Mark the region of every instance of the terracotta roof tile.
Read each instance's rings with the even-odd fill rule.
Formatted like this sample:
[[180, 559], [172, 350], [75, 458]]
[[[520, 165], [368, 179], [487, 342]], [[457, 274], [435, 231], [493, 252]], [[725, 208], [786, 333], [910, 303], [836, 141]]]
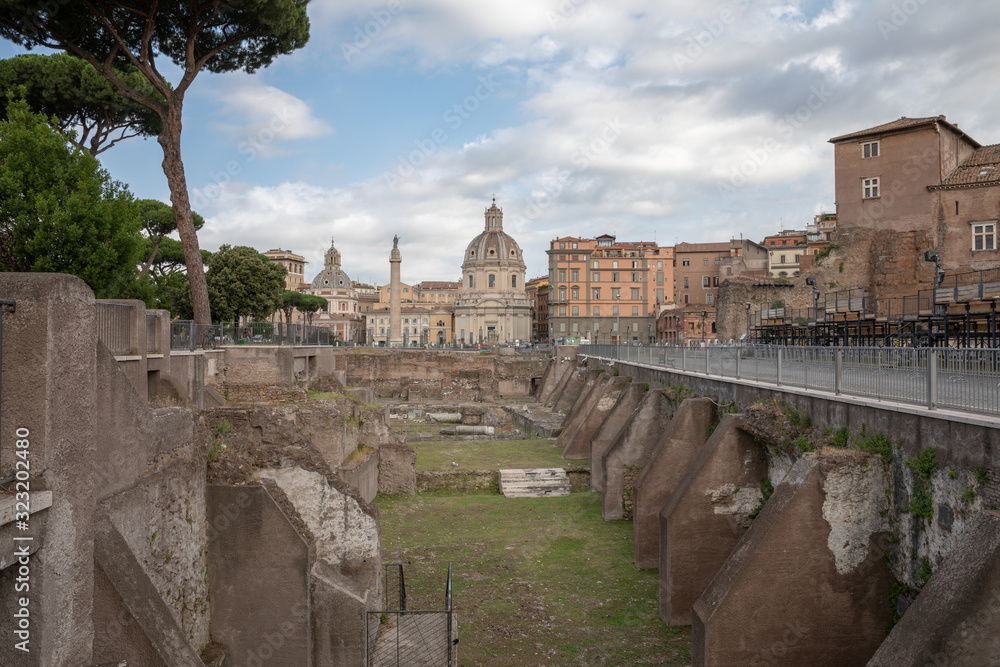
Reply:
[[958, 167], [942, 181], [938, 187], [987, 184], [1000, 182], [1000, 144], [979, 147]]

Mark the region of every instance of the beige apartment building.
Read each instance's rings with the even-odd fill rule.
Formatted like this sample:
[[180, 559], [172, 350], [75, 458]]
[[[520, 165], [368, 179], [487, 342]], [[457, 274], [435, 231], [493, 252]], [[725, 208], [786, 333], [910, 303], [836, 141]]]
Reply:
[[778, 234], [766, 236], [763, 243], [768, 252], [768, 269], [772, 278], [784, 278], [797, 277], [800, 272], [800, 258], [807, 253], [807, 231], [791, 230], [783, 230]]
[[304, 274], [304, 269], [306, 262], [303, 256], [297, 255], [289, 250], [277, 249], [272, 249], [260, 254], [264, 254], [271, 261], [282, 265], [286, 270], [286, 289], [296, 291], [305, 285]]
[[614, 235], [605, 234], [592, 239], [577, 237], [564, 237], [553, 240], [547, 250], [549, 270], [548, 311], [549, 337], [555, 340], [574, 337], [598, 343], [647, 343], [656, 340], [655, 324], [657, 312], [660, 306], [673, 300], [674, 266], [673, 248], [660, 246], [652, 242], [619, 242]]

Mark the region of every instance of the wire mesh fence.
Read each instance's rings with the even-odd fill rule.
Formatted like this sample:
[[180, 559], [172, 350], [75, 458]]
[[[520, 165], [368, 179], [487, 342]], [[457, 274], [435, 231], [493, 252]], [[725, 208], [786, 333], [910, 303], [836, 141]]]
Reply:
[[366, 667], [450, 667], [457, 664], [457, 635], [456, 620], [452, 608], [452, 570], [449, 562], [446, 583], [443, 609], [406, 609], [407, 598], [403, 566], [399, 564], [386, 564], [383, 568], [383, 582], [382, 609], [367, 612]]

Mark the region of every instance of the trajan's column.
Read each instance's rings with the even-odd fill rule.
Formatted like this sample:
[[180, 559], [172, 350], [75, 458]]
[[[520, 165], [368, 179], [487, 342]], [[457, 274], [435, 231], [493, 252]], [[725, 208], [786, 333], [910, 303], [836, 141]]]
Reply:
[[393, 246], [390, 256], [390, 318], [389, 347], [398, 347], [403, 346], [403, 340], [401, 324], [401, 301], [400, 272], [401, 255], [398, 246], [399, 238], [396, 234], [393, 241]]

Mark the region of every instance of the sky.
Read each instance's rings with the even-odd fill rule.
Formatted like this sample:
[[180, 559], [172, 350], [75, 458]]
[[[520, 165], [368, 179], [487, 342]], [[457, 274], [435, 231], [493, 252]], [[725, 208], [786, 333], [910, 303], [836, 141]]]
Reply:
[[[756, 241], [784, 229], [803, 229], [816, 213], [835, 210], [832, 137], [906, 117], [945, 115], [983, 145], [1000, 142], [997, 124], [1000, 6], [995, 0], [698, 0], [505, 0], [311, 0], [309, 44], [256, 73], [200, 74], [186, 96], [182, 150], [193, 207], [208, 220], [198, 236], [203, 249], [215, 250], [222, 244], [285, 249], [306, 256], [308, 280], [322, 269], [323, 255], [333, 238], [351, 279], [386, 284], [393, 236], [399, 234], [403, 281], [458, 280], [465, 247], [482, 229], [493, 196], [504, 211], [504, 228], [523, 248], [528, 278], [546, 274], [549, 242], [557, 237], [613, 234], [623, 241], [710, 242], [742, 237]], [[129, 139], [100, 155], [105, 168], [139, 197], [170, 201], [156, 140]], [[22, 51], [9, 43], [0, 43], [0, 58]]]

